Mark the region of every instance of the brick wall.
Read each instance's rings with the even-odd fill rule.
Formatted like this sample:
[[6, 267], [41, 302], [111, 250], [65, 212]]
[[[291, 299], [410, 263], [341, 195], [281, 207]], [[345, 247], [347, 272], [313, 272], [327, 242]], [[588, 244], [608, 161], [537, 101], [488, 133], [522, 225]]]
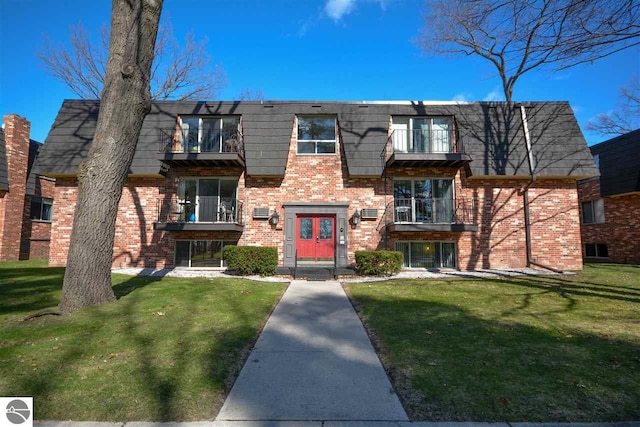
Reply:
[[[604, 206], [605, 222], [601, 224], [581, 224], [582, 244], [607, 244], [609, 258], [601, 260], [620, 263], [640, 263], [640, 193], [631, 194], [613, 197], [604, 197]], [[600, 179], [591, 179], [580, 183], [578, 187], [578, 193], [580, 201], [591, 201], [600, 199]]]
[[[232, 240], [241, 245], [274, 246], [278, 248], [280, 264], [282, 265], [284, 240], [283, 221], [274, 227], [268, 220], [251, 218], [254, 207], [267, 208], [271, 214], [275, 208], [284, 219], [284, 204], [297, 202], [312, 203], [344, 203], [349, 205], [348, 213], [349, 219], [357, 209], [370, 208], [378, 209], [378, 219], [362, 220], [358, 226], [347, 229], [349, 262], [353, 262], [355, 250], [393, 248], [397, 240], [444, 240], [457, 242], [459, 268], [463, 270], [483, 268], [517, 268], [526, 266], [523, 200], [521, 190], [527, 181], [523, 179], [467, 179], [464, 172], [449, 168], [398, 168], [389, 171], [389, 178], [375, 177], [348, 177], [342, 146], [338, 143], [336, 155], [297, 155], [296, 150], [295, 122], [292, 131], [285, 177], [247, 177], [241, 168], [207, 168], [203, 167], [171, 168], [166, 178], [131, 178], [124, 189], [119, 208], [114, 254], [114, 266], [132, 265], [158, 268], [173, 265], [175, 240]], [[478, 232], [447, 232], [391, 233], [386, 239], [382, 216], [386, 205], [393, 202], [393, 177], [451, 178], [455, 179], [455, 197], [475, 203], [474, 219], [478, 226]], [[176, 178], [182, 177], [231, 176], [238, 177], [238, 197], [244, 204], [244, 231], [239, 233], [227, 232], [168, 232], [152, 230], [159, 210], [166, 212], [175, 198]], [[578, 205], [575, 180], [540, 180], [530, 188], [533, 252], [536, 261], [558, 268], [576, 270], [582, 268], [578, 219]], [[56, 186], [56, 207], [50, 255], [50, 265], [63, 265], [66, 259], [76, 197], [75, 181], [59, 179]]]
[[2, 219], [0, 223], [0, 260], [19, 260], [23, 213], [25, 198], [28, 158], [29, 148], [30, 122], [20, 116], [13, 114], [4, 116], [3, 121], [4, 125], [8, 175], [9, 181], [9, 191], [0, 199]]
[[[55, 181], [41, 176], [36, 176], [35, 189], [34, 195], [25, 195], [21, 240], [20, 259], [48, 259], [49, 255], [51, 236], [51, 221], [31, 220], [31, 199], [33, 196], [52, 199], [54, 198], [55, 188]], [[55, 216], [55, 204], [53, 210]]]

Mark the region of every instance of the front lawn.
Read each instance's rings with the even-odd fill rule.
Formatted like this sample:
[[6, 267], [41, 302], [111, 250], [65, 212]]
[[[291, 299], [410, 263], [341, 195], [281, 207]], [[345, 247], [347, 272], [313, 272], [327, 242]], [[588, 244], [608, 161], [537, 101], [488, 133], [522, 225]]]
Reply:
[[113, 276], [114, 289], [120, 300], [104, 306], [90, 308], [65, 316], [46, 316], [23, 322], [24, 315], [58, 304], [64, 270], [60, 268], [47, 268], [43, 262], [21, 262], [17, 263], [0, 263], [0, 388], [2, 396], [34, 396], [36, 419], [121, 421], [144, 420], [206, 420], [215, 417], [248, 350], [284, 290], [283, 285], [239, 279], [192, 279]]
[[578, 276], [506, 277], [500, 279], [396, 280], [374, 283], [349, 284], [346, 288], [374, 340], [395, 387], [413, 420], [532, 421], [599, 421], [640, 420], [640, 266], [588, 265]]

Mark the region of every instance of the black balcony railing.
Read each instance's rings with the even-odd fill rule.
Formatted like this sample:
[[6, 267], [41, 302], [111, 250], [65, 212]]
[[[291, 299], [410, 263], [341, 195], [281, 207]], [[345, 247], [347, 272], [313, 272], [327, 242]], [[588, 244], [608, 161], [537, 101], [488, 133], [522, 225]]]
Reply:
[[474, 203], [468, 200], [460, 199], [436, 198], [395, 198], [393, 202], [389, 203], [385, 212], [385, 219], [386, 223], [408, 223], [431, 224], [469, 224], [473, 223]]
[[187, 129], [171, 128], [171, 129], [160, 129], [160, 144], [159, 151], [163, 153], [237, 153], [244, 158], [244, 149], [242, 133], [236, 129], [232, 131], [223, 129]]
[[191, 200], [172, 201], [166, 206], [162, 206], [161, 202], [158, 203], [158, 223], [230, 223], [241, 224], [243, 220], [243, 208], [242, 201], [232, 198], [226, 198], [197, 196]]
[[448, 129], [439, 129], [423, 130], [419, 129], [407, 130], [403, 130], [395, 129], [390, 137], [392, 152], [421, 154], [442, 153], [454, 153], [459, 152], [454, 143], [454, 134], [452, 130]]
[[438, 129], [424, 130], [420, 129], [406, 130], [395, 129], [388, 138], [386, 143], [381, 153], [381, 157], [385, 162], [391, 158], [393, 154], [464, 154], [464, 150], [463, 141], [459, 134], [451, 129]]

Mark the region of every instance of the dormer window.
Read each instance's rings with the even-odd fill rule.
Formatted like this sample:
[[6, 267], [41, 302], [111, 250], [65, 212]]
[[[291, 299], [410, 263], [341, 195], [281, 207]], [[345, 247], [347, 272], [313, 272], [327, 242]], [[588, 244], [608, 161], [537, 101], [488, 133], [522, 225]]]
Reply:
[[452, 153], [454, 148], [453, 143], [453, 122], [451, 117], [414, 117], [394, 116], [392, 119], [392, 132], [393, 152], [422, 154], [433, 153]]
[[187, 116], [181, 116], [178, 119], [173, 140], [173, 152], [211, 153], [234, 152], [238, 152], [240, 147], [241, 138], [240, 133], [240, 116], [235, 116], [215, 117], [209, 116], [205, 117]]
[[297, 116], [297, 154], [334, 154], [336, 151], [336, 116]]

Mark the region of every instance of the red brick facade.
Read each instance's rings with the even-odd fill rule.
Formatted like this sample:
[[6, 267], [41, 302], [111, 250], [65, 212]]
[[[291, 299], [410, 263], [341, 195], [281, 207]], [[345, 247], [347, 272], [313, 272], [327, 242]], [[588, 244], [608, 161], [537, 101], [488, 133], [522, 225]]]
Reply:
[[7, 168], [9, 183], [9, 191], [0, 196], [0, 261], [14, 261], [19, 259], [23, 215], [25, 200], [30, 137], [30, 123], [25, 119], [17, 115], [8, 115], [3, 118], [5, 137]]
[[43, 220], [31, 219], [31, 203], [32, 197], [37, 197], [53, 199], [55, 191], [55, 181], [45, 177], [35, 176], [35, 191], [33, 195], [26, 195], [25, 199], [21, 237], [20, 259], [48, 259], [50, 250], [51, 230], [51, 221]]
[[[457, 243], [457, 265], [462, 270], [485, 268], [517, 268], [526, 266], [525, 230], [522, 189], [527, 183], [526, 179], [490, 179], [466, 178], [464, 171], [452, 168], [391, 168], [386, 177], [353, 177], [348, 175], [344, 155], [339, 142], [335, 154], [299, 155], [296, 151], [296, 131], [292, 133], [285, 177], [247, 177], [242, 168], [172, 167], [166, 177], [150, 178], [131, 177], [124, 190], [119, 209], [113, 261], [115, 266], [141, 266], [157, 268], [173, 266], [175, 240], [232, 240], [241, 245], [276, 246], [281, 266], [284, 258], [284, 233], [282, 221], [275, 226], [266, 220], [252, 218], [253, 208], [268, 208], [270, 213], [277, 210], [282, 218], [285, 203], [348, 203], [348, 218], [363, 208], [378, 209], [378, 219], [363, 220], [356, 226], [349, 227], [347, 234], [348, 261], [353, 263], [355, 250], [393, 249], [396, 241], [407, 240], [453, 241]], [[393, 179], [402, 177], [455, 178], [455, 197], [475, 202], [474, 219], [479, 231], [450, 232], [433, 231], [387, 233], [382, 217], [386, 206], [393, 201]], [[532, 228], [532, 249], [534, 261], [561, 269], [578, 270], [582, 268], [578, 200], [575, 179], [539, 180], [529, 188], [529, 194]], [[163, 211], [176, 196], [176, 178], [181, 177], [202, 177], [231, 176], [238, 177], [238, 198], [244, 203], [244, 228], [242, 232], [190, 231], [165, 231], [153, 230], [159, 211]], [[57, 179], [55, 197], [56, 203], [50, 260], [50, 265], [65, 265], [76, 199], [76, 186], [73, 178]]]
[[32, 197], [52, 198], [55, 190], [55, 182], [51, 179], [34, 175], [32, 183], [34, 188], [27, 190], [28, 168], [30, 152], [30, 148], [34, 143], [30, 139], [30, 123], [25, 119], [17, 115], [9, 115], [4, 117], [5, 140], [9, 183], [9, 192], [0, 192], [0, 260], [10, 260], [48, 258], [50, 249], [51, 221], [31, 220], [31, 203]]
[[634, 193], [611, 197], [601, 197], [599, 177], [578, 183], [578, 193], [580, 202], [594, 201], [602, 198], [604, 203], [604, 223], [588, 224], [582, 224], [581, 229], [583, 244], [606, 244], [608, 249], [608, 257], [599, 259], [585, 258], [590, 261], [603, 261], [621, 263], [629, 263], [640, 264], [640, 193]]

